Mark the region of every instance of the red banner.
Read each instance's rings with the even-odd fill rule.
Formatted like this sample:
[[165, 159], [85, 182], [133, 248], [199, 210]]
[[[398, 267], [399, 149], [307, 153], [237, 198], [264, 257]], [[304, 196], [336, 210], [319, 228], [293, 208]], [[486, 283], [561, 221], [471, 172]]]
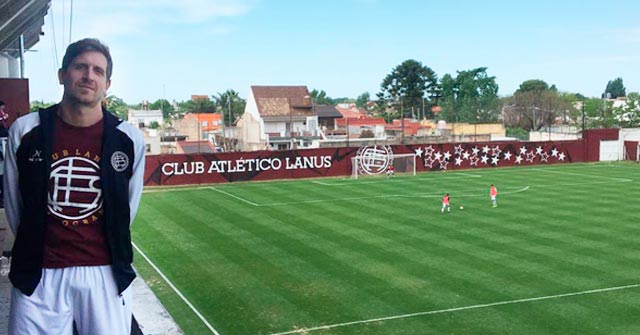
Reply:
[[191, 154], [146, 156], [145, 186], [200, 184], [279, 179], [309, 178], [335, 176], [349, 176], [352, 172], [352, 158], [358, 155], [372, 158], [366, 161], [384, 162], [391, 161], [396, 154], [412, 154], [416, 156], [416, 171], [432, 171], [528, 165], [568, 163], [585, 161], [588, 151], [583, 140], [554, 142], [495, 142], [428, 144], [414, 145], [378, 146], [277, 151], [236, 152], [212, 154]]

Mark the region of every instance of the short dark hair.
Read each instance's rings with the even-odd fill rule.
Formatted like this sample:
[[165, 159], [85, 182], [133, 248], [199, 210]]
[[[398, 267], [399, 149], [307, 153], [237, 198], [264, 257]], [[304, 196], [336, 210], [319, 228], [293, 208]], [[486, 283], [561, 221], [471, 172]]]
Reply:
[[63, 59], [61, 70], [66, 71], [68, 67], [76, 57], [84, 53], [93, 51], [98, 52], [104, 55], [107, 60], [107, 67], [106, 72], [107, 80], [111, 78], [113, 64], [109, 49], [109, 48], [97, 39], [93, 38], [87, 38], [75, 42], [71, 44], [67, 47], [66, 52]]
[[5, 106], [6, 105], [4, 101], [0, 101], [0, 106]]

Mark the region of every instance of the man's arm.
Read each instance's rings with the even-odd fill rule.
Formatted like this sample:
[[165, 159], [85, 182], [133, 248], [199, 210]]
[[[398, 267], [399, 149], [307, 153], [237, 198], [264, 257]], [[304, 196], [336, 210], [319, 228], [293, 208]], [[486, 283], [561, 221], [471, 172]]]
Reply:
[[20, 128], [16, 126], [11, 128], [9, 133], [5, 155], [4, 186], [4, 197], [5, 213], [8, 223], [14, 234], [16, 234], [21, 218], [22, 209], [23, 205], [22, 198], [18, 185], [19, 173], [17, 168], [16, 153], [20, 143]]
[[130, 224], [132, 224], [138, 209], [139, 204], [141, 197], [144, 184], [145, 156], [145, 147], [144, 138], [138, 129], [135, 129], [133, 139], [134, 143], [134, 154], [133, 171], [132, 176], [129, 182], [129, 196], [130, 218]]

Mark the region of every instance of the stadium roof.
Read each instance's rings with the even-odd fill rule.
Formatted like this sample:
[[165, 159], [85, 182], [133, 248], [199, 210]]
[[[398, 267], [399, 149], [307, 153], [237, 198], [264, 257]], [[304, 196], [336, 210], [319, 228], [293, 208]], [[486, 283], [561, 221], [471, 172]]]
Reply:
[[0, 52], [6, 52], [13, 57], [19, 57], [19, 39], [22, 34], [24, 37], [24, 46], [25, 50], [31, 48], [39, 41], [44, 23], [44, 19], [50, 6], [51, 0], [0, 0]]

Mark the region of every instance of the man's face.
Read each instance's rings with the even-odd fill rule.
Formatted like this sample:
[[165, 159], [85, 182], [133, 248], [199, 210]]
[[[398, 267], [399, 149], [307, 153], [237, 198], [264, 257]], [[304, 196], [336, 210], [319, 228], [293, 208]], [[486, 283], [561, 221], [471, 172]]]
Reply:
[[61, 69], [58, 73], [59, 81], [64, 87], [64, 98], [83, 105], [94, 107], [99, 104], [104, 97], [110, 85], [110, 81], [106, 76], [108, 63], [106, 58], [102, 53], [91, 51], [78, 55], [69, 65], [65, 71]]

